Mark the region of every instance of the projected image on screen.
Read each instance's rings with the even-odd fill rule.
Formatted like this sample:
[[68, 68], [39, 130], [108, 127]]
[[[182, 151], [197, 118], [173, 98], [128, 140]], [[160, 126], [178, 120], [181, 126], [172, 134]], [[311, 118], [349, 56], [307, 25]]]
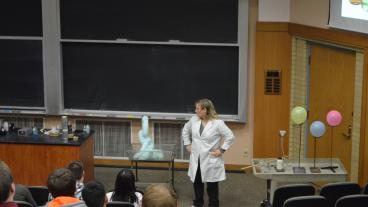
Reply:
[[364, 20], [368, 20], [368, 0], [342, 0], [341, 9], [341, 16], [344, 17], [358, 19]]

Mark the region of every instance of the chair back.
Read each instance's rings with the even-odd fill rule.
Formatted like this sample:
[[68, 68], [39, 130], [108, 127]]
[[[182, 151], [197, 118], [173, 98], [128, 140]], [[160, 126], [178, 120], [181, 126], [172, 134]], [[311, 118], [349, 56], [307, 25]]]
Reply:
[[293, 197], [302, 196], [306, 196], [313, 195], [315, 194], [315, 190], [313, 186], [308, 184], [296, 184], [292, 185], [289, 185], [281, 186], [276, 189], [274, 193], [272, 204], [272, 207], [283, 207], [284, 202], [288, 199]]
[[368, 205], [368, 195], [364, 195], [358, 194], [360, 195], [350, 195], [342, 197], [336, 201], [336, 207], [367, 207]]
[[47, 187], [45, 186], [28, 186], [28, 188], [33, 198], [38, 206], [42, 206], [46, 204], [48, 201], [49, 191]]
[[134, 204], [128, 202], [120, 201], [110, 201], [112, 202], [108, 202], [106, 206], [107, 207], [134, 207]]
[[33, 205], [25, 201], [14, 201], [18, 206], [19, 207], [35, 207]]
[[318, 196], [303, 196], [291, 198], [286, 200], [284, 204], [284, 207], [326, 207], [328, 204], [326, 198], [316, 195]]
[[363, 194], [367, 194], [368, 196], [368, 183], [367, 183], [364, 188], [363, 190]]
[[361, 190], [360, 186], [356, 183], [348, 182], [343, 182], [339, 183], [333, 183], [327, 184], [321, 188], [320, 195], [326, 198], [329, 204], [327, 207], [334, 207], [337, 200], [342, 197], [345, 196], [349, 195], [360, 194]]

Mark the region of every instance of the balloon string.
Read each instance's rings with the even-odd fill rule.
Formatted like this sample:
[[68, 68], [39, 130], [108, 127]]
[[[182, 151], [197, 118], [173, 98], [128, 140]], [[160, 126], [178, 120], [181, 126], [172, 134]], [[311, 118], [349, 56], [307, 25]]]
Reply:
[[314, 168], [316, 168], [316, 137], [314, 137]]
[[302, 133], [302, 124], [299, 125], [300, 131], [299, 129], [300, 133], [299, 148], [299, 156], [298, 167], [300, 167], [301, 152], [301, 143], [302, 139], [301, 141]]
[[333, 151], [332, 153], [333, 145], [333, 127], [331, 127], [331, 134], [330, 149], [330, 163], [332, 167], [332, 157]]

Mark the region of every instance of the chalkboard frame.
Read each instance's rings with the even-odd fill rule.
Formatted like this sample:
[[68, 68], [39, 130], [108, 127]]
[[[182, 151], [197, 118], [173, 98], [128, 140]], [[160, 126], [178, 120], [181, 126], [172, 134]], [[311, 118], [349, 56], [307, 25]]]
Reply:
[[[187, 45], [224, 45], [239, 46], [239, 59], [238, 106], [238, 114], [219, 114], [220, 118], [226, 121], [246, 123], [247, 119], [247, 83], [248, 79], [247, 74], [247, 66], [248, 37], [247, 39], [248, 31], [248, 10], [249, 4], [248, 0], [239, 0], [238, 9], [238, 37], [246, 37], [244, 38], [238, 38], [238, 42], [234, 44], [214, 43], [200, 43], [172, 41], [164, 42], [131, 41], [125, 39], [117, 40], [90, 40], [68, 39], [60, 39], [60, 43], [67, 42], [93, 42], [117, 44], [164, 44]], [[121, 111], [99, 110], [69, 109], [63, 108], [61, 114], [76, 116], [105, 117], [114, 118], [140, 118], [144, 115], [148, 115], [151, 119], [158, 120], [187, 120], [195, 113], [173, 113], [151, 112]], [[61, 100], [65, 100], [63, 96]]]
[[[42, 2], [42, 24], [43, 37], [30, 37], [42, 40], [43, 52], [44, 91], [44, 96], [45, 108], [33, 109], [28, 107], [22, 108], [15, 107], [11, 109], [0, 110], [0, 113], [12, 113], [16, 114], [23, 113], [29, 114], [68, 115], [101, 117], [132, 118], [139, 118], [143, 115], [149, 115], [152, 119], [175, 120], [187, 120], [194, 114], [190, 113], [186, 114], [178, 113], [166, 113], [146, 112], [142, 113], [138, 112], [120, 111], [69, 110], [64, 108], [63, 102], [64, 98], [63, 95], [62, 58], [61, 43], [67, 41], [76, 41], [83, 42], [87, 40], [62, 39], [60, 32], [60, 0], [48, 0]], [[239, 65], [238, 114], [234, 115], [220, 114], [220, 117], [226, 121], [231, 121], [245, 123], [247, 120], [248, 98], [248, 20], [249, 0], [238, 0], [238, 42], [230, 45], [234, 45], [239, 47]], [[223, 45], [219, 43], [177, 42], [170, 41], [166, 42], [157, 42], [157, 44], [175, 44], [179, 45], [183, 44], [204, 45]], [[117, 39], [115, 43], [139, 44], [140, 43], [122, 39], [121, 40]], [[142, 44], [147, 44], [147, 42], [142, 42]]]

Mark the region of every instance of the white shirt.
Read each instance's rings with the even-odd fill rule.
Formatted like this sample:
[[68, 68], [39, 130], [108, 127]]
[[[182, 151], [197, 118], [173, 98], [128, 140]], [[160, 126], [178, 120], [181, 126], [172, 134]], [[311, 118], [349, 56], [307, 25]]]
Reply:
[[[140, 192], [135, 192], [136, 197], [137, 195], [137, 200], [134, 204], [135, 207], [140, 207], [142, 206], [142, 202], [143, 196]], [[110, 192], [106, 194], [107, 198], [109, 202], [114, 201], [112, 200], [111, 199], [113, 192]]]

